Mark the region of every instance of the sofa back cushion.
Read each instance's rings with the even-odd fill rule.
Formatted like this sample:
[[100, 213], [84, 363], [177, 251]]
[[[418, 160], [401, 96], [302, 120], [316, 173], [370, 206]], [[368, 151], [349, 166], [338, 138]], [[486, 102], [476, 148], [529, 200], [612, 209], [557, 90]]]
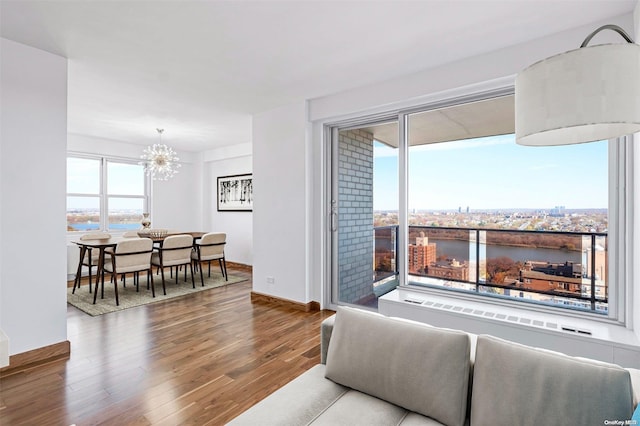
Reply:
[[521, 345], [489, 336], [478, 336], [473, 377], [470, 426], [496, 425], [509, 425], [534, 426], [556, 424], [589, 425], [606, 425], [605, 420], [628, 420], [632, 413], [632, 391], [629, 372], [618, 366], [585, 359]]
[[462, 426], [466, 416], [470, 361], [470, 341], [466, 333], [429, 327], [364, 311], [342, 307], [338, 309], [328, 350], [326, 366], [326, 377], [338, 383], [432, 418], [448, 426]]

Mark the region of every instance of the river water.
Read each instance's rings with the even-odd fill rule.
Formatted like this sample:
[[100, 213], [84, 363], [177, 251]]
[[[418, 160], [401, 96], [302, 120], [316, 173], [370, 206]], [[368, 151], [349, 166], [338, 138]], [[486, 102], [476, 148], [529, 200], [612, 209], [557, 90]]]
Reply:
[[[486, 258], [508, 257], [514, 261], [536, 261], [554, 263], [562, 263], [567, 262], [582, 263], [582, 253], [579, 251], [571, 251], [554, 249], [492, 245], [481, 245], [481, 253], [484, 247], [486, 250]], [[438, 240], [430, 238], [429, 243], [436, 243], [437, 257], [444, 256], [448, 258], [454, 258], [461, 261], [465, 260], [469, 261], [470, 243], [456, 240]], [[471, 247], [475, 251], [475, 243], [471, 243]]]

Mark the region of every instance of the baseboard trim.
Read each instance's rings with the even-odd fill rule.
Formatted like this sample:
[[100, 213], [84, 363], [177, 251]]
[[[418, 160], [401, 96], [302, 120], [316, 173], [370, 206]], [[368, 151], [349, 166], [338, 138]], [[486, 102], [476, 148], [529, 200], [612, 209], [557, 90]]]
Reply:
[[290, 308], [301, 311], [308, 312], [316, 311], [320, 311], [320, 305], [317, 301], [313, 301], [306, 303], [299, 302], [260, 293], [252, 291], [251, 294], [251, 303], [264, 303], [279, 306]]
[[249, 265], [230, 261], [226, 261], [227, 267], [230, 268], [247, 272], [252, 273], [252, 265]]
[[0, 377], [5, 377], [14, 374], [39, 366], [63, 359], [69, 359], [70, 355], [70, 341], [66, 340], [61, 342], [10, 356], [9, 359], [9, 365], [0, 369]]

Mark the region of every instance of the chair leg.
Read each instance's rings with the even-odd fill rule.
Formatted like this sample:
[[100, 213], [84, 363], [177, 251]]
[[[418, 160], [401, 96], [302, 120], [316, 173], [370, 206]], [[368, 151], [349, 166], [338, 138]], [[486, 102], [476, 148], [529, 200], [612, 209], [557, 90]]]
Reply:
[[116, 306], [119, 306], [119, 300], [117, 284], [117, 279], [114, 279], [114, 289], [116, 302]]
[[196, 261], [198, 262], [196, 263], [200, 271], [201, 283], [201, 284], [204, 288], [203, 272], [202, 269], [203, 269], [200, 261]]
[[208, 277], [211, 277], [211, 261], [209, 261], [208, 264]]
[[166, 295], [165, 279], [164, 274], [164, 268], [160, 268], [159, 266], [159, 268], [161, 271], [162, 282], [163, 290], [163, 294]]
[[147, 276], [148, 283], [150, 278], [151, 283], [152, 297], [155, 298], [155, 290], [154, 285], [153, 276], [151, 268], [150, 267]]
[[[192, 283], [193, 288], [195, 289], [194, 271], [193, 264], [194, 263], [190, 263], [189, 265], [190, 267]], [[185, 273], [186, 271], [186, 264], [185, 266]], [[186, 279], [185, 280], [186, 282]]]
[[218, 258], [221, 271], [223, 278], [225, 278], [225, 281], [228, 281], [228, 277], [226, 265], [226, 261], [224, 257], [219, 259]]
[[222, 260], [224, 267], [224, 268], [225, 281], [228, 281], [228, 273], [226, 263], [226, 258], [224, 257], [223, 256]]

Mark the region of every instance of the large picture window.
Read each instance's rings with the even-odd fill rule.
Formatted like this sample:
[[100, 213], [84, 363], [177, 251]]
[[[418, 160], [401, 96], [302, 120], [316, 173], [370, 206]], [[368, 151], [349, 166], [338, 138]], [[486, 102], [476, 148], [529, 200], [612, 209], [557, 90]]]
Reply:
[[136, 229], [140, 227], [140, 222], [143, 212], [148, 211], [149, 203], [148, 189], [149, 185], [148, 179], [145, 175], [143, 167], [134, 162], [124, 160], [99, 157], [69, 156], [67, 160], [67, 232], [81, 232], [95, 230], [122, 231], [129, 229]]
[[[368, 188], [373, 201], [371, 228], [356, 227], [350, 209], [364, 205], [341, 199], [343, 193], [352, 194], [354, 178], [348, 179], [339, 170], [333, 181], [338, 183], [338, 195], [332, 197], [332, 210], [338, 213], [338, 221], [332, 232], [362, 239], [369, 233], [373, 235], [373, 272], [359, 286], [370, 286], [374, 297], [398, 285], [420, 290], [442, 290], [507, 302], [522, 302], [545, 309], [561, 309], [618, 320], [624, 317], [624, 253], [619, 252], [624, 246], [627, 197], [624, 182], [630, 171], [625, 169], [628, 142], [623, 140], [545, 147], [526, 147], [515, 144], [513, 94], [506, 93], [493, 97], [476, 98], [397, 112], [397, 121], [358, 125], [352, 120], [336, 134], [343, 140], [347, 132], [359, 132], [359, 142], [371, 140], [371, 182], [362, 181], [368, 176], [360, 163], [364, 154], [349, 155], [342, 145], [335, 147], [342, 169], [348, 159], [354, 164], [347, 169], [366, 173], [355, 181], [363, 186], [358, 195]], [[344, 302], [343, 289], [356, 284], [339, 269], [337, 273], [339, 296], [332, 299], [338, 303]], [[376, 306], [369, 297], [352, 298], [348, 304]], [[337, 239], [334, 259], [341, 259], [342, 240]], [[367, 252], [362, 254], [363, 260], [372, 256]], [[356, 262], [343, 260], [352, 267]]]
[[444, 287], [602, 313], [608, 312], [607, 245], [608, 217], [608, 142], [552, 147], [525, 147], [517, 145], [513, 134], [409, 147], [408, 275], [410, 284]]

